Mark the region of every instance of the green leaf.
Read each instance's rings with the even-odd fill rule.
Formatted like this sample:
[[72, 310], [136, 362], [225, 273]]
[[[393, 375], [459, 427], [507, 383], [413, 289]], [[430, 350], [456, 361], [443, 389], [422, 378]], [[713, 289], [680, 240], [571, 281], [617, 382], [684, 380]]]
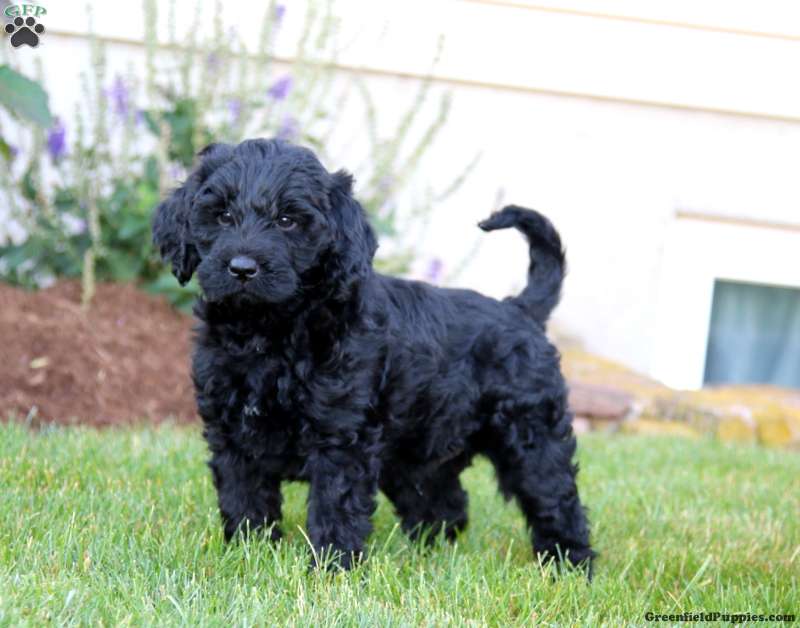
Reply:
[[160, 135], [160, 131], [158, 122], [156, 121], [156, 117], [160, 114], [149, 111], [143, 111], [143, 118], [147, 127], [151, 132], [157, 136]]
[[138, 186], [137, 191], [139, 196], [138, 205], [138, 209], [142, 210], [147, 215], [149, 220], [151, 213], [159, 202], [160, 196], [158, 189], [151, 186], [146, 182], [144, 182]]
[[150, 227], [150, 222], [148, 218], [144, 218], [130, 213], [121, 216], [120, 224], [116, 234], [117, 239], [126, 240], [131, 239], [137, 236], [142, 237], [149, 235]]
[[146, 159], [144, 170], [144, 183], [150, 187], [156, 190], [156, 195], [159, 185], [160, 175], [158, 161], [155, 156], [151, 156]]
[[16, 114], [42, 127], [47, 128], [53, 125], [53, 117], [49, 109], [47, 92], [37, 83], [18, 73], [6, 65], [1, 65], [0, 70], [0, 103]]
[[24, 174], [20, 185], [22, 194], [27, 200], [34, 201], [36, 198], [36, 194], [37, 190], [32, 169], [28, 168]]
[[135, 256], [124, 252], [117, 251], [103, 259], [104, 266], [107, 273], [107, 278], [117, 281], [121, 281], [125, 282], [135, 280], [139, 275], [141, 264], [139, 259]]
[[78, 196], [76, 191], [72, 188], [57, 187], [54, 194], [53, 205], [58, 212], [76, 212], [78, 209]]
[[12, 157], [11, 148], [2, 136], [0, 136], [0, 153], [6, 161], [10, 161]]

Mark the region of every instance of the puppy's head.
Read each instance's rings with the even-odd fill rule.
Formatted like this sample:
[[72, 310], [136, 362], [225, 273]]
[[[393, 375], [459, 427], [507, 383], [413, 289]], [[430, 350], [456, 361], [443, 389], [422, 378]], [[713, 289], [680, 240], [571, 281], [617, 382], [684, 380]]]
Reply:
[[377, 242], [362, 207], [352, 198], [352, 177], [343, 171], [330, 174], [310, 150], [276, 140], [249, 140], [237, 145], [212, 144], [200, 153], [200, 162], [184, 184], [156, 208], [153, 230], [154, 241], [164, 259], [170, 261], [176, 278], [184, 285], [195, 272], [207, 301], [213, 302], [277, 304], [300, 300], [311, 294], [343, 299], [370, 271]]

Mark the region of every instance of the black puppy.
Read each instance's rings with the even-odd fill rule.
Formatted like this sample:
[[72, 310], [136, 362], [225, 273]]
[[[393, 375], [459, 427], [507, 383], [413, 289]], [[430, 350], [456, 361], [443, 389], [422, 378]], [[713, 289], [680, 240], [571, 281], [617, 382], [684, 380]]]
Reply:
[[203, 293], [194, 310], [200, 322], [193, 362], [193, 378], [227, 539], [239, 529], [272, 525], [272, 538], [280, 537], [281, 481], [300, 479], [310, 482], [307, 529], [318, 553], [333, 552], [345, 568], [362, 553], [379, 488], [391, 499], [406, 531], [415, 536], [426, 530], [452, 537], [467, 525], [467, 498], [458, 476], [476, 454], [485, 454], [495, 466], [503, 494], [517, 499], [532, 531], [534, 549], [542, 555], [588, 566], [592, 559], [587, 522], [576, 489], [573, 456], [576, 447], [558, 353], [545, 337], [543, 325], [559, 298], [565, 263], [559, 235], [547, 219], [535, 211], [509, 206], [479, 225], [486, 231], [515, 227], [527, 236], [531, 247], [528, 286], [519, 296], [500, 302], [468, 290], [443, 289], [377, 274], [371, 267], [377, 243], [364, 211], [351, 195], [352, 177], [343, 171], [329, 174], [310, 150], [275, 140], [248, 140], [236, 146], [216, 144], [202, 150], [200, 163], [185, 183], [155, 210], [154, 241], [182, 284], [196, 272]]

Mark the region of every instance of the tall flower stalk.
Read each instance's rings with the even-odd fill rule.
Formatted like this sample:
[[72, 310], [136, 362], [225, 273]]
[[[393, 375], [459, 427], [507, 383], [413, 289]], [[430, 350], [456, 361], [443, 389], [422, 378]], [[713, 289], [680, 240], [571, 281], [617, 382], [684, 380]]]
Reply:
[[[400, 200], [441, 131], [452, 103], [449, 93], [441, 94], [432, 118], [424, 107], [433, 96], [432, 80], [424, 80], [389, 138], [378, 134], [377, 108], [359, 72], [337, 73], [339, 23], [332, 0], [309, 0], [291, 63], [277, 62], [272, 50], [295, 6], [273, 1], [264, 10], [258, 43], [249, 51], [238, 35], [223, 24], [224, 4], [217, 0], [210, 15], [202, 13], [204, 2], [199, 2], [188, 30], [181, 35], [175, 21], [175, 0], [166, 3], [168, 42], [158, 40], [161, 2], [143, 0], [145, 60], [141, 67], [131, 66], [126, 74], [107, 77], [105, 45], [98, 39], [91, 40], [91, 70], [80, 75], [83, 96], [69, 125], [63, 115], [47, 135], [32, 133], [32, 146], [47, 146], [48, 163], [41, 165], [42, 151], [29, 153], [30, 166], [4, 190], [15, 217], [28, 234], [22, 242], [0, 246], [1, 270], [8, 280], [35, 286], [50, 277], [81, 276], [84, 304], [90, 304], [96, 280], [137, 280], [153, 291], [164, 292], [176, 303], [184, 303], [192, 295], [178, 288], [151, 248], [149, 226], [152, 208], [191, 166], [198, 151], [211, 141], [237, 142], [249, 136], [276, 136], [312, 146], [326, 160], [326, 147], [336, 143], [335, 132], [357, 97], [366, 113], [370, 148], [356, 171], [359, 195], [383, 238], [391, 240], [377, 263], [385, 270], [405, 272], [415, 254], [415, 242], [403, 239], [403, 221], [413, 218], [423, 225], [432, 210], [431, 200], [454, 192], [473, 165], [438, 192], [429, 189], [415, 208]], [[33, 183], [44, 166], [53, 174], [49, 183]], [[211, 35], [203, 36], [202, 23], [212, 20]], [[35, 212], [36, 206], [58, 208], [46, 215]]]

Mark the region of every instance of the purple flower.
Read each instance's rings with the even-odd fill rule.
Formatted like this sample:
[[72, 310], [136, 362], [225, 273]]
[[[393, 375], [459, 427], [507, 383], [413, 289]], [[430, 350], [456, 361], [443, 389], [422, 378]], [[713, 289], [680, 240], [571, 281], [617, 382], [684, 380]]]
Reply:
[[184, 168], [180, 165], [175, 163], [171, 163], [168, 168], [168, 175], [172, 181], [177, 181], [182, 180], [185, 176], [186, 172]]
[[130, 110], [131, 101], [130, 94], [130, 90], [121, 76], [117, 75], [112, 85], [106, 92], [106, 96], [111, 100], [113, 110], [120, 118], [126, 118]]
[[47, 137], [47, 146], [51, 159], [55, 162], [57, 161], [66, 154], [66, 129], [62, 121], [58, 118], [55, 119], [55, 124], [49, 131]]
[[395, 181], [393, 175], [388, 174], [381, 177], [377, 184], [379, 190], [383, 193], [388, 192], [393, 186]]
[[9, 156], [9, 160], [12, 161], [16, 158], [19, 153], [19, 149], [17, 146], [9, 144], [8, 146]]
[[[70, 235], [78, 235], [87, 233], [88, 227], [87, 221], [73, 214], [68, 213], [63, 215], [63, 227], [66, 233]], [[87, 210], [86, 203], [82, 202], [78, 203], [82, 215], [87, 215]]]
[[227, 104], [232, 124], [236, 124], [240, 120], [242, 112], [242, 104], [241, 100], [237, 98], [234, 98], [229, 100]]
[[274, 19], [275, 23], [279, 25], [282, 21], [286, 11], [286, 6], [283, 4], [276, 4], [274, 10]]
[[277, 101], [281, 101], [285, 99], [292, 88], [293, 80], [291, 76], [287, 74], [275, 81], [267, 91], [267, 95]]
[[279, 139], [291, 141], [299, 134], [299, 125], [297, 119], [293, 116], [287, 113], [283, 118], [277, 133], [277, 138]]
[[221, 64], [221, 59], [219, 55], [215, 52], [210, 52], [206, 57], [205, 61], [207, 68], [213, 72], [216, 72], [220, 68]]
[[430, 261], [424, 275], [426, 280], [432, 283], [437, 283], [441, 280], [444, 266], [442, 260], [438, 258], [432, 258]]

